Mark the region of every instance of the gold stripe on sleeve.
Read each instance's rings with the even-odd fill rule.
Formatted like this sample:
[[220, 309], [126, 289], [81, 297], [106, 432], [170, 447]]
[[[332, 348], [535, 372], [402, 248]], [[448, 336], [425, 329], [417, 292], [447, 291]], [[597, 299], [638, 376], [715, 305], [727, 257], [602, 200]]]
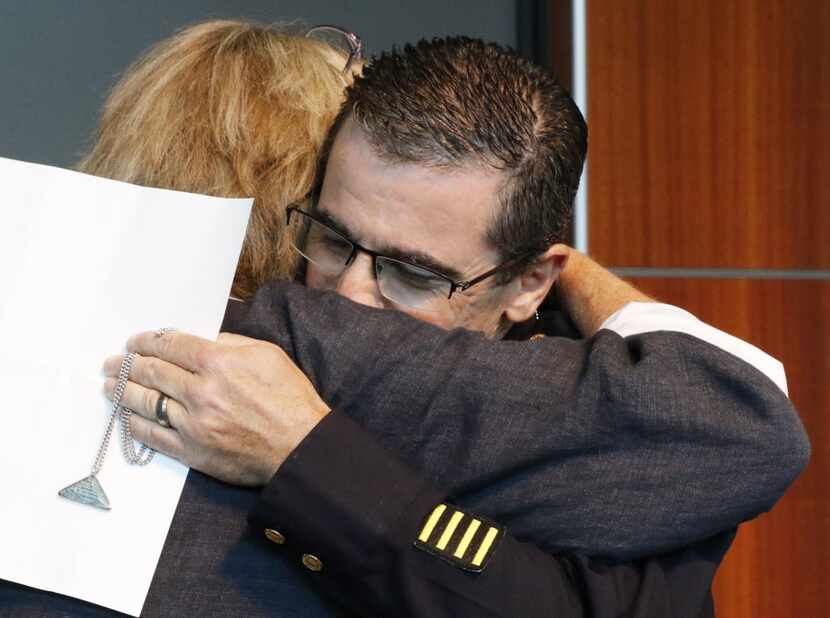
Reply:
[[434, 509], [423, 528], [418, 538], [419, 541], [426, 543], [441, 516], [446, 509], [446, 504], [440, 504]]
[[446, 528], [440, 538], [436, 546], [437, 550], [444, 550], [449, 542], [459, 523], [464, 516], [464, 514], [460, 511], [456, 511], [452, 516]]
[[463, 557], [481, 523], [479, 519], [473, 519], [464, 534], [453, 556], [459, 559]]
[[498, 529], [494, 527], [490, 527], [486, 535], [472, 561], [472, 565], [477, 566], [481, 566], [482, 563], [492, 545], [495, 540], [498, 533]]

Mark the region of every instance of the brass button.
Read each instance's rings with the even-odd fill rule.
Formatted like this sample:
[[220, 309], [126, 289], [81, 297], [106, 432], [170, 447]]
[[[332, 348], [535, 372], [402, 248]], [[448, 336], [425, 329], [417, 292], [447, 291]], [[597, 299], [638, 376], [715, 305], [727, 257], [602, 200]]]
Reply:
[[264, 532], [267, 539], [276, 544], [281, 545], [285, 543], [285, 537], [279, 532], [275, 530], [271, 529], [265, 529]]
[[302, 557], [302, 564], [308, 569], [314, 572], [319, 572], [323, 569], [323, 564], [321, 560], [317, 557], [313, 555], [309, 554], [304, 554]]

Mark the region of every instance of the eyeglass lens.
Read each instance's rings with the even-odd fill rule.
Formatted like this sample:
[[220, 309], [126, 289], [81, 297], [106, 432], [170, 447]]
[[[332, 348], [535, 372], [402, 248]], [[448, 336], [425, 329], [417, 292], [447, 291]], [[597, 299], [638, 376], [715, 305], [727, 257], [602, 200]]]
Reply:
[[[451, 287], [450, 281], [420, 267], [383, 256], [377, 256], [374, 260], [375, 273], [379, 290], [384, 297], [399, 304], [427, 311], [436, 311], [449, 299]], [[355, 249], [353, 243], [330, 228], [299, 211], [294, 211], [301, 217], [303, 222], [299, 237], [300, 241], [293, 245], [297, 252], [316, 267], [321, 275], [331, 279], [333, 285], [346, 269]]]
[[351, 69], [357, 50], [354, 43], [347, 32], [332, 26], [318, 26], [309, 30], [305, 36], [318, 40], [343, 53], [347, 59], [343, 72], [346, 73]]

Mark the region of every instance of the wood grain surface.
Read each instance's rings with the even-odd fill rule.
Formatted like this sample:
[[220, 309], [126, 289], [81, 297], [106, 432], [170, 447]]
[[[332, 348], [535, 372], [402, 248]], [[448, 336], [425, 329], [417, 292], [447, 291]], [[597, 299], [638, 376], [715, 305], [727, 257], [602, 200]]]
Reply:
[[617, 266], [830, 269], [830, 1], [816, 0], [588, 0], [589, 248], [602, 262]]
[[685, 307], [707, 322], [755, 344], [782, 361], [786, 369], [791, 398], [799, 411], [812, 443], [812, 459], [807, 469], [772, 511], [741, 527], [736, 541], [726, 558], [716, 579], [715, 592], [716, 605], [719, 618], [819, 618], [830, 614], [830, 459], [830, 292], [830, 281], [679, 279], [631, 278], [631, 282], [658, 299]]

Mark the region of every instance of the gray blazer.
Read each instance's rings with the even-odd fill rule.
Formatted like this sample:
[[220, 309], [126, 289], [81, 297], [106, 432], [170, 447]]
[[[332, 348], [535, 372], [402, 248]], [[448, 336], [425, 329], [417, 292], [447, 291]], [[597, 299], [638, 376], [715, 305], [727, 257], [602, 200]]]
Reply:
[[[462, 331], [445, 332], [399, 314], [362, 308], [338, 297], [283, 283], [262, 290], [249, 310], [228, 317], [227, 329], [276, 342], [289, 352], [332, 407], [350, 415], [429, 480], [448, 489], [457, 502], [507, 525], [514, 536], [549, 551], [577, 552], [626, 559], [683, 546], [727, 529], [771, 507], [806, 463], [810, 446], [790, 402], [767, 378], [739, 359], [684, 334], [654, 333], [624, 340], [606, 331], [585, 342], [551, 338], [529, 343], [495, 343]], [[258, 501], [258, 492], [231, 487], [191, 470], [144, 608], [144, 615], [277, 616], [336, 616], [343, 613], [316, 592], [308, 575], [294, 561], [276, 553], [245, 520]], [[116, 614], [82, 602], [4, 582], [0, 584], [0, 616], [103, 616]]]

